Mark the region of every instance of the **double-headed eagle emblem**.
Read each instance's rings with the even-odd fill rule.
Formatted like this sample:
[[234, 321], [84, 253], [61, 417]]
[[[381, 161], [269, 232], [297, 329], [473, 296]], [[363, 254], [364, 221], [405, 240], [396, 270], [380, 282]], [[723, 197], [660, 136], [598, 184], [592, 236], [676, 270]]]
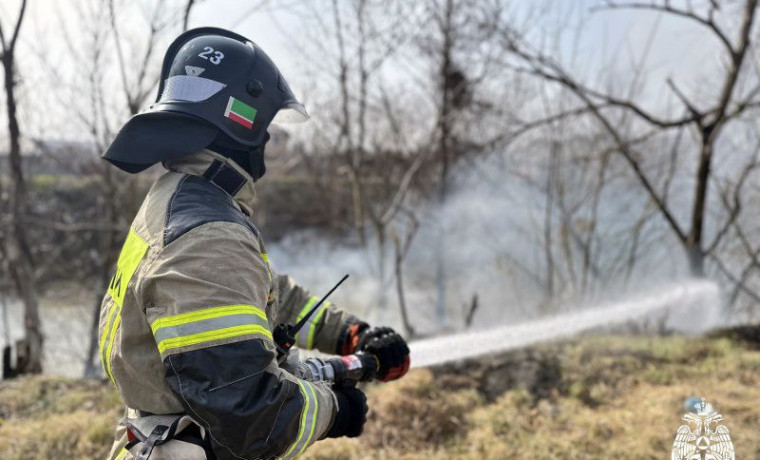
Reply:
[[692, 413], [686, 413], [682, 418], [686, 423], [678, 428], [672, 449], [671, 460], [735, 460], [734, 448], [727, 427], [718, 423], [723, 421], [723, 417], [713, 409], [712, 405], [702, 399], [691, 405]]

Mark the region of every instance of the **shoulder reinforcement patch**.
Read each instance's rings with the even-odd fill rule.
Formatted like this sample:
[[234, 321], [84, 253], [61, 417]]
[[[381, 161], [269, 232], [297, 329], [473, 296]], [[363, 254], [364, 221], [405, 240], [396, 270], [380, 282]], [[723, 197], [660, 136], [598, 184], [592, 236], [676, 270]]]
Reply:
[[168, 204], [164, 234], [164, 247], [189, 231], [206, 223], [221, 221], [237, 223], [246, 227], [257, 237], [258, 232], [247, 216], [236, 207], [231, 197], [223, 191], [202, 177], [187, 175], [181, 180]]

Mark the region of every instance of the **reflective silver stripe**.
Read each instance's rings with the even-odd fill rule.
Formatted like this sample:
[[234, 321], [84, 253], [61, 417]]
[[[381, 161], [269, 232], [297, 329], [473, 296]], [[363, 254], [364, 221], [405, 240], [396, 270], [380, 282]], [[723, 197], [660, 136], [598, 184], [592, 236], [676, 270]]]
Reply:
[[223, 89], [226, 85], [220, 82], [201, 77], [188, 75], [176, 75], [166, 79], [164, 89], [159, 102], [170, 101], [174, 100], [179, 101], [200, 102], [209, 98]]
[[318, 402], [314, 388], [307, 382], [299, 380], [298, 384], [304, 397], [304, 411], [302, 415], [298, 433], [298, 437], [295, 441], [280, 459], [290, 459], [299, 456], [311, 443], [315, 434], [316, 422], [316, 418], [318, 410]]
[[268, 323], [257, 315], [246, 313], [217, 317], [170, 326], [162, 327], [158, 329], [154, 332], [155, 342], [159, 343], [167, 339], [181, 337], [243, 325], [259, 325], [268, 328]]

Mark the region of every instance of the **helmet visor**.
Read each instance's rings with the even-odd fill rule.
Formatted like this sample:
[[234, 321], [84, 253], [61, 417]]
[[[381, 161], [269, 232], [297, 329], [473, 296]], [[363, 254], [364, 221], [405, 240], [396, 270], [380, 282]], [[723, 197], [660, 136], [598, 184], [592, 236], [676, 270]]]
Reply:
[[285, 104], [277, 113], [271, 123], [280, 124], [285, 124], [302, 123], [308, 121], [310, 117], [304, 106], [300, 103], [296, 101], [292, 101]]

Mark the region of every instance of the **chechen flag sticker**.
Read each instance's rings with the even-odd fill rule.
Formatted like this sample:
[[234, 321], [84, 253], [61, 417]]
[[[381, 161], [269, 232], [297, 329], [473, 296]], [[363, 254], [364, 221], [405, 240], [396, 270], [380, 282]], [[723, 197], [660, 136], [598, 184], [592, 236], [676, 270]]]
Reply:
[[257, 113], [256, 109], [233, 97], [230, 97], [225, 111], [224, 116], [235, 122], [244, 126], [250, 130], [252, 128], [255, 117]]

